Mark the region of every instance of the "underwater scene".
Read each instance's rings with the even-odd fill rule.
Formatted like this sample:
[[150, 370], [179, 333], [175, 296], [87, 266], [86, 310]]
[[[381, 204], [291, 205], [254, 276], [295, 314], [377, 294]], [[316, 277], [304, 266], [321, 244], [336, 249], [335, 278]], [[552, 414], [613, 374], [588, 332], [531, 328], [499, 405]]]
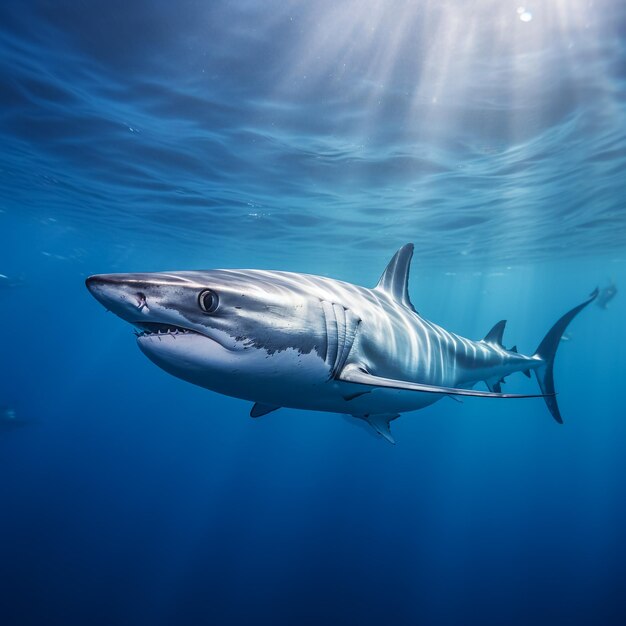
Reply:
[[310, 0], [132, 0], [88, 1], [4, 0], [0, 5], [0, 626], [393, 625], [626, 625], [626, 4], [615, 0]]

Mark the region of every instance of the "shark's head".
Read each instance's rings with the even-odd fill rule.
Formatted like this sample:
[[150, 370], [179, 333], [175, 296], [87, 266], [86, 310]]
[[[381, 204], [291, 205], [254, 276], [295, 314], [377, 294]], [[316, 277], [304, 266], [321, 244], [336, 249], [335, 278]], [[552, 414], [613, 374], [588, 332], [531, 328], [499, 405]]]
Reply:
[[[153, 362], [177, 377], [220, 392], [238, 396], [259, 394], [258, 387], [268, 380], [285, 373], [278, 371], [280, 356], [290, 355], [291, 359], [313, 354], [318, 356], [325, 343], [325, 327], [319, 299], [310, 295], [296, 284], [285, 285], [285, 280], [270, 272], [254, 271], [213, 270], [192, 272], [94, 275], [88, 278], [86, 284], [93, 296], [108, 309], [135, 327], [139, 347]], [[240, 392], [244, 388], [249, 390], [245, 395]]]

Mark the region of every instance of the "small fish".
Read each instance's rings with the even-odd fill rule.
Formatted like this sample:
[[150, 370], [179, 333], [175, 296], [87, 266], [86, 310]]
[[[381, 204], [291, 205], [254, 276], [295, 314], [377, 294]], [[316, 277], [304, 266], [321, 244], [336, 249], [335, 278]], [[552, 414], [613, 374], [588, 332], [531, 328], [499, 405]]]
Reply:
[[17, 414], [14, 408], [8, 407], [0, 407], [0, 419], [7, 421], [15, 421], [17, 418]]
[[18, 429], [32, 423], [28, 420], [21, 418], [13, 407], [5, 405], [0, 405], [0, 432]]
[[601, 290], [598, 297], [596, 302], [597, 306], [605, 310], [608, 308], [608, 304], [616, 295], [618, 290], [614, 282], [611, 282], [611, 284]]
[[4, 274], [0, 273], [0, 290], [22, 286], [24, 281], [20, 278], [13, 278]]

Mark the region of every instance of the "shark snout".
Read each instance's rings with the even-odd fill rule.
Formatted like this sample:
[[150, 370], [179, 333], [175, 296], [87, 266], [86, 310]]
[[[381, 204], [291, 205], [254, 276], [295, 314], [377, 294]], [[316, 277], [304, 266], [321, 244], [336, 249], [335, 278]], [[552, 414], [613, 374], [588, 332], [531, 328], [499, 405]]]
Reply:
[[89, 276], [85, 282], [88, 290], [104, 307], [126, 320], [132, 322], [141, 318], [141, 314], [146, 308], [146, 292], [150, 286], [148, 282], [135, 275], [119, 274], [104, 274]]
[[94, 275], [88, 277], [85, 281], [86, 286], [89, 291], [95, 296], [99, 288], [100, 288], [107, 283], [106, 279], [108, 275]]
[[125, 287], [130, 283], [130, 279], [124, 278], [128, 275], [122, 274], [101, 274], [97, 275], [93, 275], [88, 277], [85, 281], [86, 286], [92, 294], [96, 294], [104, 289], [108, 289], [118, 287]]
[[97, 300], [104, 304], [102, 299], [105, 293], [109, 289], [110, 283], [108, 279], [108, 275], [91, 275], [85, 281], [86, 287]]

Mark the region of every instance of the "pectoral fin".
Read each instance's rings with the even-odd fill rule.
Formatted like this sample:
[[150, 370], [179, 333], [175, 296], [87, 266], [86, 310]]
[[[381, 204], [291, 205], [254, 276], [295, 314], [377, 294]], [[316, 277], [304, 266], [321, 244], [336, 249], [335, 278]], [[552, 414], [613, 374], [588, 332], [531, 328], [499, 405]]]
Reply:
[[452, 395], [509, 399], [518, 398], [546, 397], [542, 394], [519, 394], [497, 393], [468, 389], [447, 387], [417, 383], [375, 376], [367, 372], [355, 365], [347, 365], [337, 379], [347, 382], [375, 387], [440, 394], [445, 395]]

